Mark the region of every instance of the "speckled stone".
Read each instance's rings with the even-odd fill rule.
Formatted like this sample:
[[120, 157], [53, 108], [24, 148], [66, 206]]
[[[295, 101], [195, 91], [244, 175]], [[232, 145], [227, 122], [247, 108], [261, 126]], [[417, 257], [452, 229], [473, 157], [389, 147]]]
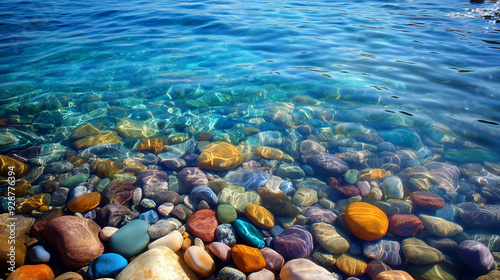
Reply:
[[220, 270], [216, 279], [217, 280], [246, 280], [247, 278], [245, 274], [241, 271], [237, 269], [230, 267], [225, 267]]
[[286, 259], [306, 258], [309, 257], [312, 252], [313, 248], [313, 237], [304, 227], [300, 226], [292, 226], [286, 229], [273, 239], [275, 250], [279, 253]]
[[226, 224], [221, 224], [217, 227], [215, 232], [216, 238], [218, 241], [230, 247], [231, 247], [235, 245], [237, 240], [236, 239], [237, 235], [236, 231], [232, 225], [230, 224], [224, 223]]
[[169, 218], [167, 219], [161, 219], [149, 226], [148, 230], [149, 236], [150, 234], [151, 239], [156, 239], [166, 235], [171, 232], [175, 230], [180, 228], [183, 224], [181, 222], [174, 218]]
[[430, 210], [437, 210], [444, 207], [445, 206], [445, 202], [443, 198], [436, 194], [432, 193], [429, 191], [415, 191], [410, 194], [410, 198], [414, 204], [414, 205], [423, 209]]

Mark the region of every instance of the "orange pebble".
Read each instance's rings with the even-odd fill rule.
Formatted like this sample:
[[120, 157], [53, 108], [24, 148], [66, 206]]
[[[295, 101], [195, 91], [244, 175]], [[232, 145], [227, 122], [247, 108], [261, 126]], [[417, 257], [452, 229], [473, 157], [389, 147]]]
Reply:
[[266, 264], [265, 260], [259, 249], [241, 244], [237, 244], [232, 247], [231, 252], [232, 258], [234, 262], [238, 269], [246, 273], [250, 273], [256, 271], [258, 271], [265, 268]]
[[372, 241], [380, 239], [387, 233], [389, 222], [385, 213], [377, 207], [365, 202], [355, 202], [348, 206], [345, 212], [345, 221], [350, 231], [357, 237], [366, 241]]
[[191, 239], [187, 238], [185, 239], [184, 240], [182, 246], [182, 250], [185, 250], [183, 251], [188, 250], [186, 249], [190, 247], [192, 242]]
[[12, 273], [7, 277], [7, 280], [28, 280], [26, 279], [35, 280], [54, 280], [55, 276], [52, 270], [48, 265], [44, 264], [37, 265], [25, 265], [18, 268]]

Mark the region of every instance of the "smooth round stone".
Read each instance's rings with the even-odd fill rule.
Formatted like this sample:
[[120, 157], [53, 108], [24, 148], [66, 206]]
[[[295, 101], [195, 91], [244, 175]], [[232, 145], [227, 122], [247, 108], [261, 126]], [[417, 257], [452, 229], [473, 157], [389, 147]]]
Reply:
[[414, 204], [414, 205], [423, 209], [430, 210], [437, 210], [444, 207], [445, 206], [445, 202], [443, 198], [438, 195], [433, 193], [429, 191], [415, 191], [410, 194], [410, 198]]
[[329, 224], [323, 223], [314, 223], [309, 229], [315, 239], [323, 249], [333, 254], [340, 254], [345, 252], [349, 250], [350, 246], [350, 241], [347, 235], [346, 235], [340, 230]]
[[370, 204], [363, 202], [355, 202], [348, 206], [345, 212], [345, 221], [350, 231], [357, 237], [366, 241], [372, 241], [380, 239], [386, 234], [389, 225], [389, 221], [385, 213], [378, 208]]
[[396, 176], [393, 176], [385, 178], [380, 187], [387, 198], [400, 199], [402, 199], [404, 195], [403, 184], [400, 178]]
[[316, 223], [325, 222], [323, 223], [333, 224], [337, 218], [337, 216], [334, 212], [329, 209], [325, 209], [320, 207], [314, 206], [307, 208], [304, 213], [304, 216], [308, 219], [310, 223]]
[[115, 232], [119, 230], [118, 228], [114, 227], [107, 226], [103, 228], [102, 228], [100, 232], [99, 231], [99, 236], [102, 241], [108, 242], [111, 237]]
[[220, 259], [225, 262], [227, 262], [231, 260], [231, 248], [228, 246], [220, 242], [213, 242], [208, 246], [211, 252]]
[[273, 241], [275, 246], [275, 250], [280, 254], [286, 259], [306, 258], [310, 256], [314, 247], [313, 246], [313, 237], [304, 227], [300, 226], [291, 226], [283, 231], [283, 232], [274, 238]]
[[471, 240], [466, 240], [461, 242], [456, 251], [457, 256], [468, 266], [475, 270], [480, 272], [484, 274], [491, 270], [495, 268], [495, 261], [491, 253], [487, 247], [483, 244], [477, 241]]
[[230, 224], [224, 223], [226, 224], [221, 224], [217, 227], [215, 232], [216, 238], [218, 241], [230, 247], [234, 246], [236, 243], [236, 238], [237, 234], [235, 228]]
[[264, 238], [261, 232], [258, 230], [251, 224], [242, 220], [238, 219], [236, 219], [233, 223], [233, 225], [237, 232], [239, 236], [240, 236], [248, 243], [252, 246], [259, 248], [263, 248], [265, 244], [264, 242]]
[[177, 279], [188, 280], [194, 280], [199, 279], [198, 277], [177, 254], [167, 247], [163, 246], [159, 246], [143, 253], [132, 260], [120, 273], [115, 279], [118, 280], [131, 280], [144, 279], [167, 280]]
[[272, 270], [280, 270], [283, 266], [285, 262], [284, 258], [279, 253], [272, 249], [265, 247], [267, 248], [262, 248], [260, 251], [263, 256], [265, 260], [266, 266], [267, 269]]
[[54, 280], [84, 280], [84, 278], [79, 274], [75, 272], [65, 272], [67, 273], [60, 274], [58, 277], [54, 278]]
[[318, 202], [318, 196], [316, 190], [315, 190], [308, 188], [299, 188], [295, 193], [292, 199], [292, 200], [295, 205], [302, 206], [307, 206], [305, 207], [311, 206], [316, 203]]
[[213, 274], [215, 270], [215, 265], [214, 261], [207, 252], [203, 249], [197, 246], [191, 246], [185, 251], [184, 255], [184, 259], [187, 265], [198, 275], [204, 278], [206, 278]]
[[88, 193], [88, 189], [84, 184], [76, 186], [72, 191], [71, 191], [69, 196], [68, 199], [70, 201], [78, 197], [87, 193]]
[[266, 229], [271, 229], [275, 224], [274, 215], [265, 208], [261, 206], [253, 204], [249, 204], [244, 208], [244, 212], [247, 217], [256, 225], [261, 228]]
[[388, 265], [381, 261], [377, 260], [373, 260], [369, 262], [367, 266], [366, 273], [371, 279], [375, 279], [377, 275], [385, 271], [391, 271], [391, 269]]
[[18, 268], [7, 277], [8, 280], [29, 280], [27, 279], [34, 280], [53, 280], [55, 277], [54, 273], [48, 265], [44, 264], [38, 264], [36, 265], [25, 265]]
[[128, 262], [125, 258], [118, 254], [112, 253], [107, 253], [98, 257], [91, 262], [88, 268], [88, 274], [91, 279], [95, 279], [109, 277], [115, 277], [122, 270], [127, 266]]
[[391, 216], [397, 214], [408, 214], [412, 213], [413, 209], [412, 205], [404, 201], [395, 199], [388, 199], [385, 201], [375, 201], [371, 202], [373, 205], [379, 208], [387, 214], [385, 215]]
[[217, 280], [246, 280], [247, 278], [245, 274], [239, 270], [231, 267], [225, 267], [221, 269], [218, 274]]
[[263, 186], [270, 180], [271, 174], [267, 171], [262, 170], [255, 167], [245, 168], [230, 171], [223, 179], [231, 185], [236, 186], [242, 186], [245, 190], [249, 191], [250, 190], [254, 190], [254, 191]]
[[200, 185], [193, 188], [190, 193], [191, 197], [195, 199], [196, 203], [198, 203], [202, 200], [206, 201], [211, 207], [213, 207], [217, 206], [218, 200], [217, 194], [210, 188], [208, 186], [204, 186]]
[[309, 280], [313, 279], [330, 280], [338, 280], [338, 278], [334, 277], [331, 272], [324, 268], [307, 259], [303, 258], [297, 258], [299, 259], [294, 259], [287, 262], [280, 271], [280, 279], [295, 280]]
[[72, 189], [76, 187], [78, 185], [83, 182], [86, 182], [89, 178], [89, 174], [79, 173], [65, 179], [60, 182], [59, 187], [62, 187]]
[[206, 242], [212, 242], [215, 238], [215, 231], [218, 225], [218, 222], [216, 216], [216, 212], [210, 209], [204, 209], [196, 212], [189, 217], [187, 224], [187, 229], [195, 236], [201, 239]]
[[372, 188], [368, 194], [368, 197], [373, 201], [378, 201], [382, 199], [383, 195], [381, 188], [375, 187], [373, 188]]
[[335, 186], [336, 189], [345, 196], [348, 197], [357, 196], [361, 194], [360, 190], [355, 186], [353, 185], [344, 185], [340, 186]]
[[444, 219], [437, 217], [422, 214], [417, 216], [421, 220], [424, 227], [427, 230], [432, 234], [436, 236], [445, 238], [446, 237], [450, 237], [454, 236], [463, 232], [463, 228], [456, 223], [448, 221]]
[[42, 246], [40, 245], [36, 245], [38, 246], [34, 246], [29, 252], [29, 256], [30, 260], [34, 263], [48, 263], [50, 260], [51, 256], [49, 252]]
[[148, 229], [149, 223], [143, 220], [134, 220], [121, 228], [111, 236], [109, 243], [112, 251], [117, 253], [127, 258], [137, 255], [140, 252], [146, 247], [149, 242], [150, 238], [148, 233]]
[[423, 241], [417, 238], [412, 237], [402, 240], [402, 249], [403, 253], [408, 261], [415, 264], [421, 265], [435, 263], [443, 261], [445, 257], [440, 251], [434, 248], [429, 246]]
[[474, 227], [478, 226], [481, 227], [486, 227], [491, 226], [500, 225], [500, 205], [492, 205], [488, 204], [484, 206], [481, 206], [473, 202], [464, 203], [459, 206], [460, 219], [467, 225]]
[[231, 252], [232, 258], [234, 262], [238, 269], [246, 273], [254, 272], [265, 268], [266, 264], [265, 260], [259, 249], [241, 244], [237, 244], [231, 248]]
[[411, 236], [424, 228], [423, 224], [417, 216], [410, 214], [394, 214], [389, 219], [389, 231], [394, 234], [400, 236]]
[[234, 145], [224, 142], [217, 141], [206, 146], [198, 158], [196, 162], [197, 166], [203, 169], [206, 169], [218, 171], [222, 171], [234, 168], [242, 164], [244, 160], [244, 156]]
[[185, 167], [178, 173], [178, 177], [183, 184], [183, 186], [187, 189], [191, 189], [197, 186], [201, 185], [206, 186], [208, 183], [208, 179], [205, 173], [198, 168], [196, 167]]
[[248, 275], [247, 280], [274, 280], [275, 278], [274, 273], [271, 271], [266, 269], [262, 269], [262, 270], [255, 272], [252, 273]]
[[350, 276], [360, 276], [366, 273], [367, 264], [362, 258], [355, 256], [350, 255], [349, 253], [345, 252], [337, 259], [336, 265], [341, 271]]
[[19, 214], [31, 213], [31, 211], [38, 209], [43, 206], [45, 205], [46, 206], [50, 205], [51, 195], [46, 193], [41, 193], [43, 194], [37, 194], [24, 200], [16, 205], [16, 212]]
[[182, 246], [184, 239], [181, 233], [177, 230], [172, 231], [166, 235], [159, 238], [152, 242], [148, 245], [148, 249], [156, 248], [157, 247], [161, 246], [165, 246], [171, 249], [172, 251], [177, 252]]
[[218, 220], [222, 223], [230, 223], [234, 222], [237, 218], [237, 213], [233, 206], [232, 206], [228, 204], [220, 204], [217, 208], [217, 216]]
[[344, 173], [343, 177], [346, 182], [350, 184], [354, 184], [357, 182], [359, 175], [359, 171], [355, 169], [349, 169]]
[[171, 215], [181, 221], [186, 221], [193, 213], [193, 211], [189, 208], [187, 207], [183, 204], [177, 204], [173, 209], [171, 213]]
[[151, 209], [156, 207], [156, 203], [151, 199], [145, 198], [140, 201], [141, 206], [147, 209]]
[[156, 223], [158, 220], [158, 214], [153, 210], [149, 210], [149, 211], [142, 213], [139, 215], [139, 219], [143, 220], [149, 223], [150, 224]]
[[276, 172], [276, 176], [278, 176], [284, 179], [290, 179], [292, 180], [304, 178], [306, 174], [305, 173], [299, 166], [292, 165], [286, 164], [281, 164], [278, 168]]
[[8, 156], [0, 155], [0, 176], [7, 177], [9, 177], [9, 171], [11, 171], [11, 167], [13, 167], [13, 170], [15, 174], [18, 178], [21, 177], [30, 170], [30, 167], [24, 163]]
[[156, 239], [166, 235], [171, 232], [175, 230], [180, 228], [183, 224], [181, 222], [174, 218], [169, 218], [167, 219], [162, 219], [153, 224], [149, 226], [148, 232], [151, 238], [152, 239]]
[[382, 272], [379, 274], [377, 276], [374, 280], [414, 280], [414, 279], [411, 275], [404, 271], [400, 270], [388, 270], [390, 271], [386, 271]]
[[382, 261], [392, 266], [401, 266], [402, 262], [400, 254], [400, 243], [397, 241], [383, 239], [369, 242], [365, 242], [363, 246], [363, 254], [367, 257], [378, 260]]
[[368, 181], [357, 181], [355, 185], [360, 191], [361, 196], [368, 196], [369, 192], [370, 194], [371, 187]]
[[72, 268], [80, 268], [89, 265], [91, 261], [104, 252], [104, 247], [99, 239], [98, 234], [101, 229], [94, 221], [88, 219], [75, 216], [61, 216], [51, 220], [45, 227], [42, 234], [44, 239], [56, 249], [61, 257], [65, 266]]

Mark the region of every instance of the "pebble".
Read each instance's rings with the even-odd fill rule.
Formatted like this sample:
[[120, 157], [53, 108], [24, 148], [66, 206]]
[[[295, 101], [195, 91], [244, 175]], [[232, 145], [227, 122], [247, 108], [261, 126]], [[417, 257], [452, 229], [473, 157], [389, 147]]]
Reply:
[[350, 276], [361, 276], [366, 273], [367, 264], [362, 258], [357, 256], [353, 256], [347, 252], [345, 252], [338, 258], [335, 264], [336, 264], [337, 268], [346, 274]]
[[231, 252], [232, 258], [234, 262], [238, 269], [246, 273], [249, 273], [261, 270], [261, 269], [265, 268], [266, 264], [265, 260], [259, 249], [241, 244], [237, 244], [231, 248]]
[[350, 231], [359, 238], [367, 241], [371, 241], [381, 239], [386, 234], [389, 225], [389, 221], [385, 213], [378, 208], [370, 204], [363, 202], [355, 202], [348, 206], [345, 212], [345, 221]]
[[101, 255], [95, 259], [91, 262], [88, 268], [88, 274], [91, 279], [95, 279], [109, 277], [115, 277], [122, 270], [127, 266], [128, 262], [125, 258], [118, 254], [112, 253], [108, 253]]
[[316, 242], [318, 242], [321, 247], [327, 251], [333, 254], [340, 254], [345, 252], [349, 250], [350, 246], [350, 242], [349, 237], [340, 230], [336, 228], [332, 225], [324, 223], [315, 223], [311, 225], [309, 230], [312, 234]]
[[99, 231], [99, 236], [102, 241], [108, 242], [111, 237], [115, 232], [119, 230], [118, 228], [114, 227], [107, 226], [103, 228], [102, 228], [100, 232]]
[[142, 213], [139, 215], [139, 219], [143, 220], [149, 223], [149, 224], [153, 224], [157, 222], [158, 220], [158, 215], [155, 210], [149, 210], [149, 211]]
[[207, 252], [203, 249], [197, 246], [190, 246], [184, 253], [184, 260], [189, 267], [198, 275], [201, 277], [206, 278], [213, 274], [215, 270], [215, 265], [214, 261]]
[[35, 246], [30, 250], [28, 255], [29, 255], [30, 260], [34, 263], [47, 263], [50, 261], [51, 257], [50, 253], [42, 246], [40, 245], [36, 245], [38, 246]]
[[215, 231], [218, 225], [218, 222], [216, 216], [216, 212], [210, 209], [206, 209], [202, 210], [199, 210], [189, 217], [187, 224], [187, 229], [195, 236], [201, 239], [206, 242], [212, 242], [215, 238]]
[[191, 189], [197, 186], [201, 185], [206, 186], [208, 183], [208, 179], [205, 173], [198, 168], [196, 167], [185, 167], [178, 173], [178, 177], [186, 189]]
[[198, 158], [196, 162], [197, 166], [203, 169], [207, 169], [211, 170], [222, 171], [234, 168], [242, 164], [244, 160], [244, 156], [234, 145], [224, 142], [217, 141], [206, 146]]
[[[304, 215], [308, 220], [311, 223], [317, 223], [322, 222], [330, 224], [333, 224], [337, 218], [337, 215], [332, 211], [331, 210], [316, 206], [312, 206], [305, 209]], [[321, 204], [321, 199], [320, 202]]]
[[417, 216], [421, 220], [424, 227], [427, 230], [432, 234], [439, 237], [450, 237], [454, 236], [463, 232], [463, 228], [459, 224], [452, 222], [446, 220], [441, 218], [422, 214]]
[[157, 209], [159, 214], [163, 216], [168, 217], [171, 213], [174, 208], [175, 205], [174, 204], [170, 202], [168, 202], [161, 204]]
[[404, 195], [403, 184], [400, 178], [396, 176], [393, 176], [385, 178], [380, 187], [387, 198], [398, 199], [402, 199]]
[[219, 271], [218, 276], [216, 279], [217, 280], [246, 280], [247, 278], [245, 274], [237, 269], [230, 267], [224, 267]]
[[106, 206], [102, 207], [99, 211], [97, 215], [96, 220], [101, 226], [106, 227], [106, 226], [117, 227], [124, 221], [126, 215], [130, 214], [130, 210], [125, 206], [118, 204], [107, 204]]
[[183, 224], [181, 222], [174, 218], [169, 218], [167, 219], [161, 219], [159, 220], [155, 223], [149, 226], [148, 230], [149, 236], [150, 234], [151, 239], [156, 239], [166, 235], [171, 232], [175, 230], [180, 228]]
[[265, 208], [261, 206], [253, 204], [249, 204], [244, 208], [244, 212], [247, 217], [248, 218], [256, 225], [259, 227], [267, 230], [272, 228], [275, 224], [274, 215]]
[[414, 215], [410, 214], [394, 214], [389, 219], [389, 231], [394, 234], [400, 236], [411, 236], [424, 228], [424, 226], [418, 217]]
[[274, 250], [270, 248], [267, 247], [265, 248], [260, 249], [260, 251], [263, 256], [265, 260], [266, 266], [267, 269], [272, 270], [280, 270], [283, 266], [285, 263], [284, 257]]
[[231, 224], [225, 223], [224, 224], [220, 224], [216, 229], [215, 234], [218, 241], [230, 247], [234, 246], [236, 243], [236, 238], [237, 234], [235, 229]]
[[311, 206], [316, 203], [318, 202], [318, 198], [317, 191], [314, 190], [309, 188], [299, 188], [295, 193], [292, 199], [292, 200], [295, 205], [302, 206]]
[[414, 280], [414, 279], [411, 275], [404, 271], [400, 270], [391, 270], [389, 271], [385, 271], [378, 274], [374, 280]]
[[231, 248], [228, 246], [220, 242], [212, 242], [208, 247], [212, 253], [224, 262], [228, 262], [232, 259], [231, 256]]
[[141, 254], [132, 260], [120, 273], [115, 279], [116, 280], [154, 279], [157, 280], [186, 279], [192, 279], [190, 280], [198, 279], [197, 275], [185, 264], [183, 260], [179, 259], [179, 256], [169, 248], [164, 246], [158, 246], [160, 247], [153, 248]]
[[339, 280], [339, 278], [333, 276], [331, 272], [324, 268], [307, 259], [303, 258], [298, 258], [289, 261], [284, 265], [280, 271], [280, 279], [295, 280], [309, 280], [313, 279], [330, 280]]
[[313, 238], [311, 234], [304, 227], [300, 226], [292, 226], [287, 228], [277, 236], [273, 240], [275, 250], [287, 260], [301, 258], [306, 258], [310, 256], [313, 250]]
[[274, 274], [273, 272], [266, 269], [262, 269], [262, 270], [248, 274], [247, 280], [274, 280], [275, 278]]
[[7, 280], [23, 280], [27, 279], [46, 280], [53, 280], [55, 277], [53, 270], [49, 266], [45, 264], [39, 264], [35, 265], [27, 265], [21, 266], [14, 270], [7, 278]]
[[402, 262], [400, 254], [400, 244], [398, 241], [383, 239], [375, 241], [365, 242], [363, 246], [363, 252], [364, 256], [381, 261], [392, 266], [401, 266]]
[[181, 233], [177, 230], [174, 230], [169, 233], [164, 236], [163, 236], [148, 244], [148, 249], [151, 249], [160, 246], [165, 246], [169, 248], [173, 251], [176, 252], [182, 247], [184, 240], [184, 239]]
[[200, 185], [193, 188], [190, 193], [190, 196], [194, 198], [197, 204], [198, 203], [203, 200], [207, 202], [211, 207], [213, 207], [217, 206], [218, 200], [217, 194], [210, 188], [207, 186]]
[[237, 217], [237, 213], [233, 206], [229, 204], [220, 204], [217, 208], [217, 216], [218, 220], [222, 223], [231, 223], [235, 221]]
[[423, 209], [430, 210], [437, 210], [444, 207], [445, 206], [445, 202], [443, 198], [438, 195], [433, 193], [429, 191], [415, 191], [410, 194], [410, 198], [414, 204], [414, 205]]
[[151, 199], [145, 198], [140, 201], [141, 206], [147, 209], [152, 209], [156, 207], [156, 203]]
[[62, 274], [61, 274], [53, 280], [84, 280], [84, 278], [79, 274], [75, 272], [66, 272]]
[[119, 230], [112, 235], [109, 241], [110, 246], [113, 252], [117, 253], [127, 258], [137, 255], [140, 252], [146, 247], [150, 240], [148, 229], [149, 223], [143, 220], [133, 220], [133, 221], [120, 228]]
[[245, 191], [245, 188], [240, 186], [226, 186], [218, 195], [220, 205], [221, 204], [230, 204], [238, 213], [243, 213], [246, 205], [250, 204], [254, 204], [259, 205], [261, 201], [259, 194], [254, 191]]
[[246, 242], [252, 246], [259, 248], [263, 248], [264, 246], [264, 238], [261, 232], [251, 224], [240, 219], [236, 219], [233, 223], [234, 228], [235, 228], [238, 235], [242, 237]]
[[491, 253], [487, 247], [483, 244], [477, 241], [471, 240], [466, 240], [461, 242], [456, 251], [457, 256], [461, 259], [464, 264], [473, 269], [484, 274], [491, 270], [495, 268], [495, 261]]
[[434, 248], [429, 246], [423, 241], [414, 237], [413, 237], [402, 240], [402, 250], [405, 256], [408, 261], [414, 264], [420, 265], [436, 263], [443, 261], [445, 257], [440, 251]]

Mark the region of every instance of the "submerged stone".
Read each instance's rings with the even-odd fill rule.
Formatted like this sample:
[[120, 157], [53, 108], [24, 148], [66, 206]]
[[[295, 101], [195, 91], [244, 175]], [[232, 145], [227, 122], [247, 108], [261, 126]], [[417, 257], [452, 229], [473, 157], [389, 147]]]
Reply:
[[203, 169], [206, 169], [220, 171], [231, 169], [241, 165], [244, 159], [244, 157], [241, 153], [235, 146], [225, 142], [215, 142], [206, 146], [206, 147], [200, 155], [197, 160], [197, 166]]
[[240, 236], [247, 242], [252, 246], [259, 248], [263, 248], [265, 244], [264, 243], [264, 238], [261, 232], [258, 230], [252, 225], [251, 224], [239, 219], [236, 219], [233, 223], [233, 225], [237, 232], [239, 236]]
[[300, 226], [291, 226], [286, 229], [273, 239], [275, 250], [279, 253], [286, 259], [306, 258], [310, 256], [313, 250], [313, 237], [304, 227]]
[[353, 234], [362, 239], [368, 241], [376, 240], [382, 238], [386, 234], [389, 225], [389, 221], [385, 213], [378, 208], [370, 204], [363, 202], [355, 202], [348, 206], [345, 212], [345, 220], [348, 227]]

